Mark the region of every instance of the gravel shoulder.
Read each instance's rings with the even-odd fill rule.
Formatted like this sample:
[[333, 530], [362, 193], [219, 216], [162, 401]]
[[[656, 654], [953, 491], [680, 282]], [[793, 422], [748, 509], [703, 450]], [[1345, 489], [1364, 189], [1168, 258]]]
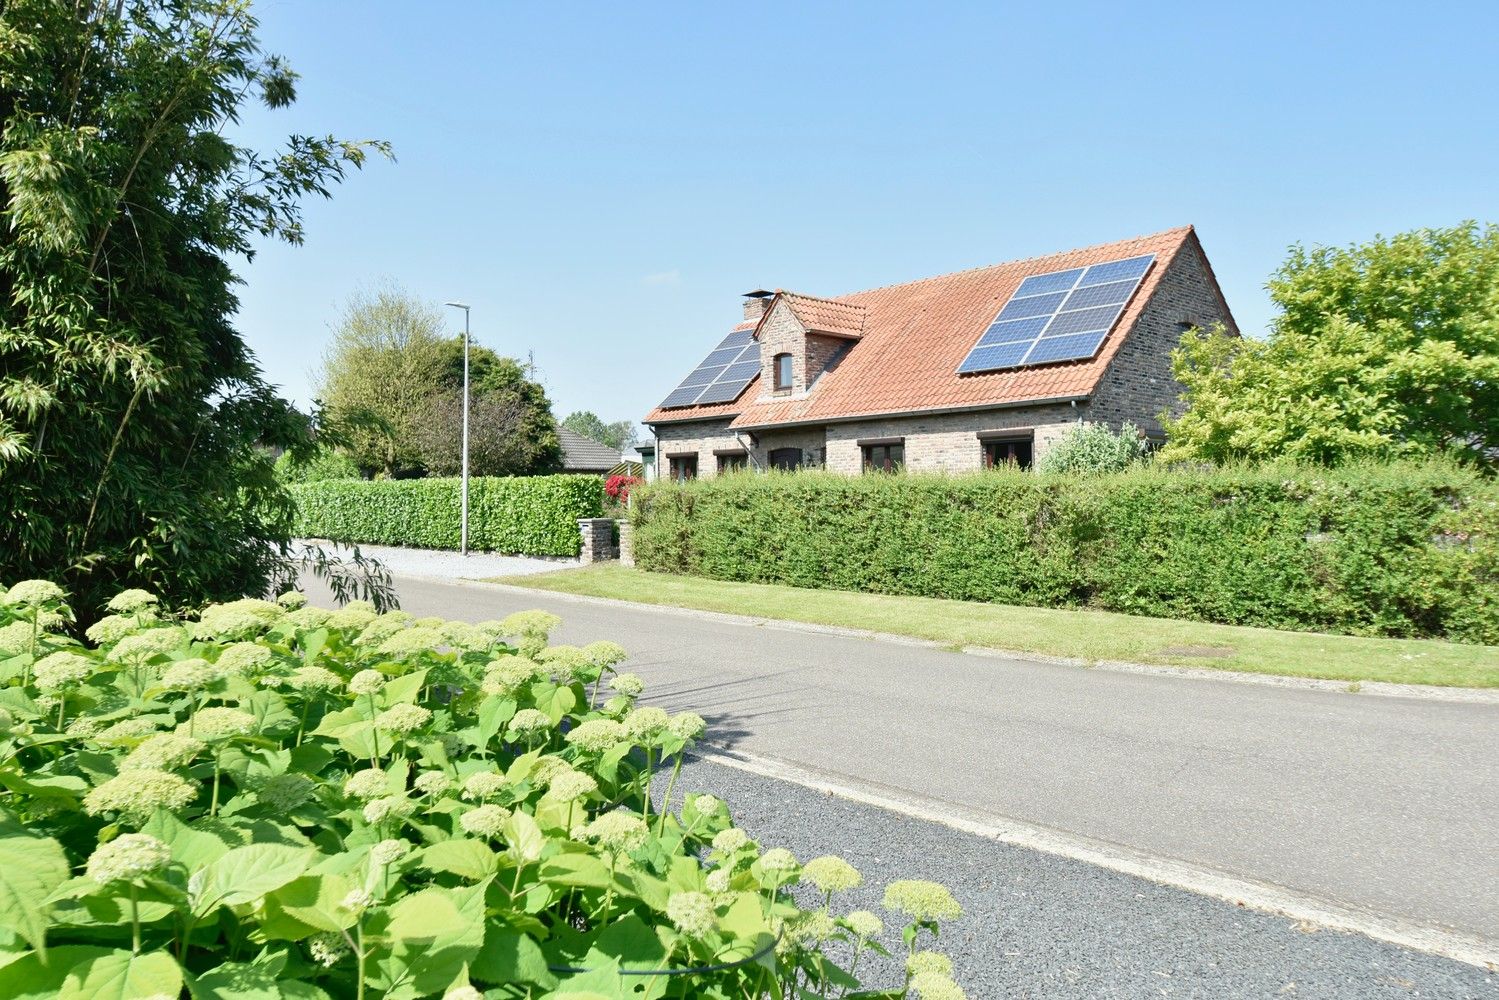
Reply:
[[[788, 847], [803, 861], [828, 852], [845, 857], [865, 875], [865, 885], [841, 900], [841, 912], [861, 907], [878, 911], [883, 884], [898, 878], [926, 878], [951, 886], [966, 911], [935, 946], [953, 957], [957, 977], [971, 998], [1202, 998], [1438, 998], [1456, 1000], [1499, 998], [1499, 976], [1465, 964], [1377, 942], [1361, 936], [1302, 927], [1285, 918], [1260, 913], [1075, 861], [1011, 846], [697, 758], [684, 767], [680, 790], [718, 794], [729, 802], [737, 822], [766, 847]], [[870, 986], [898, 985], [898, 965], [867, 966], [882, 973]], [[895, 932], [884, 943], [898, 951]]]

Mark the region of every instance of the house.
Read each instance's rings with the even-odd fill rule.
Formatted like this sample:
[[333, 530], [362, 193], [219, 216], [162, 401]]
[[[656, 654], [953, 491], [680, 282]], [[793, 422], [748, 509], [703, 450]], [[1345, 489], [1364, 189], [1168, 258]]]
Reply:
[[562, 470], [567, 473], [606, 475], [622, 463], [621, 452], [559, 425], [557, 429], [563, 453]]
[[656, 474], [682, 479], [737, 470], [820, 466], [850, 474], [864, 470], [965, 471], [1011, 462], [1026, 468], [1078, 422], [1133, 423], [1153, 438], [1163, 436], [1159, 415], [1178, 406], [1182, 386], [1172, 378], [1169, 355], [1186, 329], [1218, 323], [1238, 331], [1192, 226], [1132, 239], [828, 298], [781, 290], [748, 292], [741, 321], [644, 420], [654, 433]]

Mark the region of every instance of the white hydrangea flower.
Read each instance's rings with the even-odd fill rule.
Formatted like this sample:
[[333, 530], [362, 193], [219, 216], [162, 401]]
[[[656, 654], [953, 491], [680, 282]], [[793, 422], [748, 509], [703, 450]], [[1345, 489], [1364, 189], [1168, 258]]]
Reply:
[[362, 889], [353, 889], [347, 893], [340, 903], [340, 907], [357, 914], [361, 914], [375, 904], [375, 898], [372, 893]]
[[401, 796], [388, 796], [377, 798], [367, 803], [363, 810], [363, 815], [367, 823], [374, 825], [379, 824], [392, 817], [404, 819], [414, 813], [414, 805], [408, 800]]
[[551, 720], [545, 713], [533, 708], [519, 710], [510, 721], [507, 727], [507, 732], [513, 739], [528, 740], [547, 732], [551, 726]]
[[429, 627], [413, 626], [393, 635], [380, 644], [379, 651], [391, 656], [402, 657], [436, 650], [446, 644], [443, 636], [437, 629]]
[[[354, 606], [355, 602], [351, 602], [340, 610], [325, 615], [319, 624], [333, 628], [346, 629], [362, 629], [375, 619], [376, 615], [373, 610]], [[293, 612], [294, 616], [303, 612]], [[305, 611], [310, 609], [301, 609]]]
[[515, 694], [521, 687], [535, 679], [539, 671], [539, 666], [529, 659], [519, 657], [513, 657], [491, 663], [481, 684], [482, 693], [506, 697]]
[[7, 658], [29, 652], [33, 641], [33, 626], [27, 621], [15, 621], [0, 627], [0, 657]]
[[626, 734], [635, 742], [649, 742], [666, 730], [670, 720], [668, 715], [663, 709], [652, 707], [634, 709], [622, 720]]
[[857, 910], [849, 912], [844, 919], [851, 931], [860, 938], [867, 939], [879, 936], [883, 930], [883, 923], [877, 915], [867, 910]]
[[706, 794], [697, 794], [692, 800], [694, 808], [700, 815], [707, 816], [716, 815], [723, 807], [724, 803], [714, 796]]
[[375, 717], [374, 724], [379, 729], [403, 735], [409, 734], [425, 726], [432, 719], [432, 712], [424, 707], [405, 703], [401, 703], [393, 706]]
[[80, 684], [92, 674], [94, 665], [92, 661], [78, 654], [66, 651], [49, 654], [37, 662], [33, 669], [33, 681], [38, 689], [45, 692], [58, 692], [68, 690]]
[[191, 692], [204, 689], [220, 679], [221, 674], [219, 668], [203, 659], [194, 657], [181, 660], [170, 665], [163, 671], [160, 684], [167, 689]]
[[[83, 716], [71, 721], [66, 730], [66, 734], [72, 736], [85, 739], [93, 737], [105, 727], [103, 721], [92, 717]], [[13, 720], [6, 711], [5, 729]]]
[[595, 842], [609, 850], [621, 853], [628, 853], [644, 845], [649, 835], [649, 828], [641, 817], [620, 811], [615, 811], [600, 816], [581, 828], [579, 839]]
[[65, 595], [61, 588], [49, 580], [31, 579], [18, 582], [5, 593], [4, 603], [8, 605], [34, 608], [63, 601]]
[[421, 773], [414, 781], [414, 787], [424, 794], [436, 796], [447, 790], [450, 784], [450, 779], [444, 772], [434, 770]]
[[286, 814], [299, 807], [312, 798], [316, 787], [315, 783], [304, 775], [293, 772], [269, 778], [256, 789], [257, 800], [279, 814]]
[[217, 667], [226, 674], [256, 674], [268, 667], [275, 661], [275, 655], [269, 648], [253, 642], [238, 642], [225, 647], [215, 662]]
[[594, 665], [602, 667], [611, 667], [626, 660], [629, 654], [623, 647], [616, 643], [606, 640], [599, 640], [585, 645], [582, 651]]
[[794, 871], [798, 866], [797, 860], [792, 852], [783, 848], [772, 848], [764, 853], [760, 860], [761, 868], [767, 872], [781, 873]]
[[621, 724], [612, 720], [602, 719], [596, 719], [583, 722], [568, 732], [565, 738], [566, 742], [586, 751], [594, 753], [602, 753], [625, 741], [625, 730]]
[[215, 742], [253, 734], [256, 727], [255, 717], [238, 709], [220, 706], [213, 706], [197, 710], [189, 723], [180, 724], [177, 730], [208, 742]]
[[119, 766], [122, 773], [129, 770], [171, 771], [183, 766], [206, 749], [206, 744], [198, 739], [175, 733], [157, 733], [148, 737], [122, 759]]
[[146, 834], [126, 833], [105, 844], [100, 845], [91, 855], [86, 864], [86, 875], [101, 885], [132, 881], [165, 868], [171, 862], [171, 852], [167, 845], [157, 838]]
[[480, 806], [463, 814], [460, 818], [460, 824], [465, 831], [473, 835], [488, 838], [496, 838], [500, 836], [504, 826], [511, 816], [510, 811], [493, 804]]
[[914, 953], [907, 958], [906, 965], [907, 973], [914, 976], [928, 973], [950, 977], [953, 970], [953, 964], [949, 957], [941, 953], [925, 950]]
[[724, 854], [731, 854], [751, 844], [750, 838], [743, 830], [736, 828], [729, 828], [717, 834], [712, 841], [713, 849]]
[[688, 711], [677, 714], [671, 718], [668, 727], [673, 734], [685, 742], [691, 743], [702, 737], [706, 730], [706, 724], [703, 718], [696, 713]]
[[322, 627], [326, 624], [331, 624], [332, 613], [322, 608], [308, 606], [292, 611], [283, 617], [283, 622], [299, 629], [310, 629]]
[[726, 868], [717, 868], [707, 873], [705, 877], [705, 884], [710, 891], [716, 894], [728, 892], [731, 886], [732, 872]]
[[957, 983], [947, 976], [929, 972], [913, 976], [909, 984], [909, 989], [921, 1000], [966, 1000], [966, 994]]
[[409, 853], [411, 846], [409, 842], [403, 839], [385, 839], [371, 847], [370, 856], [373, 863], [380, 866], [388, 866], [402, 859]]
[[352, 774], [345, 782], [343, 789], [345, 794], [351, 797], [365, 800], [378, 798], [386, 794], [388, 783], [387, 774], [380, 768], [365, 768]]
[[295, 670], [284, 679], [283, 683], [297, 692], [317, 692], [334, 690], [342, 685], [342, 680], [334, 673], [326, 668], [315, 666], [305, 666]]
[[146, 769], [132, 769], [124, 771], [90, 791], [84, 800], [84, 809], [92, 816], [114, 811], [123, 819], [136, 824], [143, 823], [159, 808], [175, 811], [185, 808], [197, 798], [197, 787], [178, 775], [162, 771]]
[[826, 855], [811, 860], [804, 865], [802, 871], [803, 877], [824, 893], [848, 891], [862, 884], [862, 877], [856, 869], [841, 857]]
[[962, 909], [947, 888], [937, 883], [923, 880], [899, 880], [889, 884], [884, 892], [883, 904], [886, 908], [905, 914], [917, 921], [938, 921], [955, 919], [962, 915]]
[[350, 951], [342, 935], [336, 932], [323, 932], [308, 939], [309, 954], [314, 961], [325, 967], [332, 967]]
[[364, 669], [353, 675], [349, 682], [348, 689], [352, 694], [360, 696], [374, 695], [383, 688], [385, 681], [384, 675], [377, 670], [371, 669]]
[[505, 788], [507, 783], [504, 775], [498, 773], [485, 771], [472, 774], [466, 779], [463, 785], [462, 797], [469, 799], [482, 800], [495, 797]]
[[108, 610], [120, 613], [132, 613], [155, 607], [160, 603], [157, 596], [141, 589], [134, 588], [122, 591], [110, 600], [106, 606]]
[[108, 726], [93, 737], [95, 742], [103, 744], [124, 744], [153, 735], [157, 730], [157, 721], [143, 716], [121, 720]]
[[635, 673], [626, 672], [614, 676], [610, 682], [610, 687], [620, 694], [631, 698], [638, 697], [643, 691], [645, 687], [643, 680]]
[[599, 789], [596, 780], [590, 776], [576, 770], [568, 769], [552, 776], [549, 781], [547, 794], [550, 798], [561, 801], [574, 801], [592, 794]]
[[667, 900], [667, 915], [678, 930], [688, 937], [703, 937], [712, 932], [715, 925], [715, 916], [712, 902], [708, 896], [700, 892], [689, 891], [674, 893]]
[[277, 604], [288, 611], [295, 611], [307, 606], [308, 600], [304, 594], [295, 590], [289, 590], [279, 595], [276, 599]]
[[169, 654], [181, 648], [187, 637], [183, 629], [174, 626], [149, 628], [120, 638], [109, 652], [109, 658], [117, 662], [138, 663], [159, 655]]

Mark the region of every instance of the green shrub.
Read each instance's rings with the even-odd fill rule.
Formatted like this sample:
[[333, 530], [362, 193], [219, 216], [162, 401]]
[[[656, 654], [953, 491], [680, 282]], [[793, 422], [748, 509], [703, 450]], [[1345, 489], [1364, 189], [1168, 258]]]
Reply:
[[636, 493], [634, 545], [637, 563], [646, 569], [729, 580], [1054, 607], [1084, 606], [1135, 614], [1281, 628], [1398, 636], [1442, 636], [1468, 642], [1499, 643], [1499, 486], [1450, 464], [1355, 465], [1334, 470], [1290, 466], [1181, 470], [1144, 466], [1108, 475], [1048, 476], [1007, 469], [965, 476], [908, 475], [848, 477], [821, 472], [726, 477], [683, 484], [654, 483]]
[[1121, 471], [1141, 462], [1147, 457], [1149, 446], [1133, 423], [1125, 422], [1117, 433], [1104, 424], [1076, 424], [1065, 435], [1045, 452], [1037, 464], [1038, 471], [1046, 473], [1100, 473]]
[[[548, 647], [555, 616], [535, 611], [473, 625], [349, 605], [334, 613], [308, 607], [300, 594], [211, 606], [194, 620], [172, 619], [143, 591], [125, 591], [89, 633], [94, 649], [52, 630], [70, 617], [58, 588], [34, 579], [0, 591], [0, 785], [0, 847], [4, 860], [0, 997], [178, 997], [306, 1000], [459, 998], [703, 996], [761, 998], [844, 996], [859, 983], [831, 954], [887, 956], [873, 913], [838, 914], [829, 900], [862, 881], [855, 869], [831, 855], [801, 864], [785, 849], [762, 850], [712, 795], [673, 796], [684, 753], [705, 731], [701, 717], [635, 705], [643, 683], [618, 669], [628, 654], [614, 643]], [[931, 883], [895, 881], [884, 896], [908, 953], [962, 911], [946, 889]], [[816, 886], [815, 902], [803, 910], [788, 889], [799, 881]], [[672, 765], [656, 782], [660, 810], [651, 798], [654, 765]], [[937, 987], [961, 996], [945, 975]]]
[[[460, 480], [453, 477], [404, 480], [352, 481], [343, 480], [308, 483], [289, 487], [298, 508], [293, 533], [302, 538], [324, 538], [341, 542], [400, 545], [456, 550], [461, 542]], [[475, 550], [559, 556], [577, 555], [582, 547], [577, 519], [601, 516], [604, 482], [597, 476], [557, 475], [532, 477], [474, 478], [470, 480], [470, 546]]]
[[361, 471], [354, 460], [345, 453], [321, 449], [315, 457], [298, 463], [292, 453], [286, 452], [276, 459], [274, 468], [277, 479], [288, 484], [340, 479], [362, 479]]

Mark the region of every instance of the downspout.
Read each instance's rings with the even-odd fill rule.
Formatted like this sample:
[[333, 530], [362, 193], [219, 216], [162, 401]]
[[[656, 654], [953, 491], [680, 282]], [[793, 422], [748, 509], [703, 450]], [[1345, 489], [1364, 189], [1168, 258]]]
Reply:
[[[746, 454], [749, 464], [758, 471], [764, 472], [764, 467], [755, 459], [754, 450], [758, 445], [758, 441], [753, 432], [745, 432], [735, 431], [735, 440], [745, 447]], [[748, 435], [749, 439], [748, 445], [742, 438], [742, 433]]]

